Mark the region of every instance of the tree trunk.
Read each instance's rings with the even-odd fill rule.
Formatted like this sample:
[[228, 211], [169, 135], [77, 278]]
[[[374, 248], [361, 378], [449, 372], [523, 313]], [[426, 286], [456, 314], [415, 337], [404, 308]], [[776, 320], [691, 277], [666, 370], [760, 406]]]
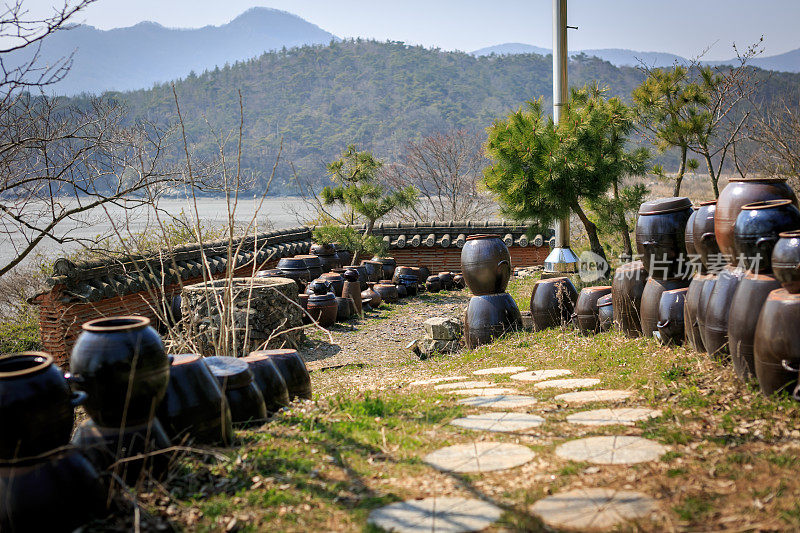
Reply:
[[578, 202], [575, 202], [570, 208], [577, 214], [584, 226], [590, 242], [591, 251], [602, 258], [606, 265], [604, 277], [607, 277], [610, 269], [605, 253], [604, 249], [599, 239], [596, 225], [588, 218]]
[[614, 197], [616, 201], [618, 221], [620, 227], [622, 231], [623, 244], [624, 248], [624, 252], [629, 258], [633, 258], [632, 242], [631, 244], [630, 233], [625, 216], [624, 209], [619, 199], [619, 189], [618, 184], [615, 180], [613, 187]]
[[712, 185], [715, 197], [715, 198], [719, 198], [718, 180], [718, 176], [715, 174], [712, 161], [709, 154], [706, 150], [703, 155], [707, 165], [709, 175]]
[[680, 196], [680, 191], [683, 178], [686, 170], [687, 150], [687, 146], [681, 146], [681, 156], [679, 169], [675, 180], [674, 195], [672, 195], [676, 197]]

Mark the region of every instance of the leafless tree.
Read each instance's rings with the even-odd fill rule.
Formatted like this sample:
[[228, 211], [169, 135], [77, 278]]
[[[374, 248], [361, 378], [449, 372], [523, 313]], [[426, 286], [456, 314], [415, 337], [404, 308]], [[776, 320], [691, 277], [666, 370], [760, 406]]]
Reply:
[[771, 103], [751, 100], [754, 112], [752, 122], [748, 134], [749, 139], [762, 149], [757, 153], [756, 166], [758, 171], [767, 174], [782, 176], [790, 179], [796, 190], [800, 190], [800, 183], [797, 178], [800, 174], [800, 90], [796, 90]]
[[484, 219], [496, 213], [497, 206], [491, 197], [479, 189], [484, 169], [488, 163], [483, 151], [484, 135], [463, 130], [454, 130], [449, 132], [435, 134], [407, 144], [398, 162], [386, 166], [384, 178], [394, 188], [413, 186], [420, 190], [420, 201], [410, 208], [400, 210], [399, 216], [419, 220], [451, 220]]

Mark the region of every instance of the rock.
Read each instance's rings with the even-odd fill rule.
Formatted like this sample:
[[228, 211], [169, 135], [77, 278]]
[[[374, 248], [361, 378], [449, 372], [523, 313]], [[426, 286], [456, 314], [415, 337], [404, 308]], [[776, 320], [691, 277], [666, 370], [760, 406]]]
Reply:
[[455, 352], [461, 347], [457, 340], [441, 340], [429, 339], [424, 339], [416, 340], [416, 350], [412, 350], [422, 359], [426, 359], [436, 353], [443, 354], [447, 354]]
[[436, 340], [451, 341], [457, 339], [461, 336], [461, 325], [459, 321], [450, 318], [438, 317], [427, 319], [424, 323], [426, 338]]

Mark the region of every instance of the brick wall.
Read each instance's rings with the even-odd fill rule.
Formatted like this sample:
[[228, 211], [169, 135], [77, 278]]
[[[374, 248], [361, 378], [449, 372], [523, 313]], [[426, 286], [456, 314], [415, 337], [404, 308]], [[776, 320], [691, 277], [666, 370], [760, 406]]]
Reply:
[[[442, 271], [461, 270], [460, 261], [461, 249], [456, 247], [444, 248], [419, 247], [415, 248], [392, 249], [389, 254], [396, 259], [398, 265], [417, 266], [427, 266], [433, 274]], [[511, 246], [510, 250], [513, 267], [519, 267], [539, 265], [543, 264], [550, 250], [547, 246], [539, 247], [531, 246], [525, 247]]]

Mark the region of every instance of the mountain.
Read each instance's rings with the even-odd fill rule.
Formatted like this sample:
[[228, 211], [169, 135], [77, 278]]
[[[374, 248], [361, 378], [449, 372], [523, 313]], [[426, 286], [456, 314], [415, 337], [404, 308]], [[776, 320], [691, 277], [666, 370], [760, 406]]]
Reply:
[[[74, 52], [74, 63], [66, 78], [50, 88], [56, 94], [74, 95], [83, 92], [98, 93], [109, 90], [133, 90], [184, 77], [230, 63], [253, 58], [267, 51], [313, 44], [328, 44], [337, 37], [292, 14], [267, 8], [252, 8], [225, 25], [193, 29], [173, 29], [151, 22], [143, 22], [131, 27], [103, 31], [88, 25], [80, 25], [57, 32], [46, 40], [41, 52], [40, 64], [52, 64], [61, 58]], [[31, 52], [24, 52], [4, 60], [13, 66], [27, 58]]]
[[[796, 73], [800, 72], [800, 48], [781, 54], [773, 56], [761, 57], [756, 57], [750, 60], [748, 64], [767, 70]], [[717, 65], [735, 65], [739, 63], [737, 57], [726, 61], [710, 62], [708, 64]]]
[[507, 43], [480, 49], [472, 52], [474, 56], [488, 56], [493, 54], [498, 55], [529, 54], [534, 53], [532, 54], [546, 55], [551, 54], [551, 49], [544, 48], [522, 43]]

